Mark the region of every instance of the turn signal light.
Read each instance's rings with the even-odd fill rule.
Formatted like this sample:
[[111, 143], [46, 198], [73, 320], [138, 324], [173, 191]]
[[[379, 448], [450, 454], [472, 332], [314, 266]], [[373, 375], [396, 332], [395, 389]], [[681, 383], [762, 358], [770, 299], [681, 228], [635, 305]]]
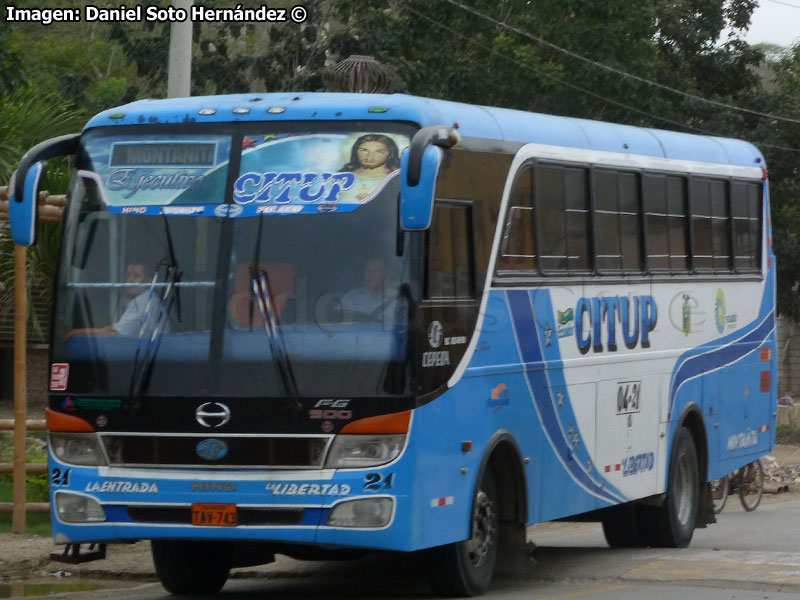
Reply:
[[400, 434], [408, 432], [411, 414], [411, 410], [402, 412], [377, 416], [357, 420], [347, 424], [340, 431], [341, 434]]
[[48, 431], [63, 432], [94, 432], [95, 428], [88, 422], [83, 419], [71, 415], [67, 415], [50, 409], [46, 409], [46, 422]]

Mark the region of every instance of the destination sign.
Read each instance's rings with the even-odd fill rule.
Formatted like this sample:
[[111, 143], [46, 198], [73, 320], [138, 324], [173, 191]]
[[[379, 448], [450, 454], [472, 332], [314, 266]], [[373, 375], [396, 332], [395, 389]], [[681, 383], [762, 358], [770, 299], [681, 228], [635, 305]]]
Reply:
[[136, 143], [124, 142], [113, 143], [109, 166], [134, 167], [178, 166], [187, 167], [210, 167], [215, 165], [216, 144], [200, 142], [193, 143], [153, 142]]

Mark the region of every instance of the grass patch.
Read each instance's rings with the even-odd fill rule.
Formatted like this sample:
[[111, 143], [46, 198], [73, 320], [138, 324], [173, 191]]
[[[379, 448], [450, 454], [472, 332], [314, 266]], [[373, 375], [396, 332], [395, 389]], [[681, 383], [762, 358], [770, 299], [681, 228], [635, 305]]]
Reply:
[[[26, 462], [31, 463], [46, 463], [47, 459], [46, 446], [46, 432], [40, 431], [33, 431], [27, 433], [26, 448]], [[48, 474], [27, 474], [26, 479], [26, 502], [49, 502]], [[27, 513], [26, 518], [26, 533], [47, 536], [51, 536], [50, 517], [48, 513]], [[13, 459], [13, 432], [2, 431], [0, 435], [0, 463], [11, 463]], [[13, 502], [13, 474], [0, 474], [0, 502]], [[11, 533], [12, 516], [10, 513], [0, 514], [0, 533]]]

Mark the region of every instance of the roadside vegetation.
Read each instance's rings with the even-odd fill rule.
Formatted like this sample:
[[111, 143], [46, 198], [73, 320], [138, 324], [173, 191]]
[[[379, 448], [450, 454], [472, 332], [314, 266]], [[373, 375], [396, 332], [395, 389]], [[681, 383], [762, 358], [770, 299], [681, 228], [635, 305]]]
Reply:
[[[47, 463], [46, 446], [46, 433], [41, 431], [33, 431], [28, 433], [26, 445], [26, 463]], [[26, 479], [26, 502], [48, 502], [49, 498], [47, 474], [27, 474]], [[26, 517], [26, 534], [51, 536], [50, 517], [49, 513], [28, 513]], [[0, 434], [0, 463], [11, 463], [13, 459], [13, 432], [3, 431]], [[0, 502], [13, 502], [12, 474], [0, 474]], [[11, 533], [12, 514], [0, 514], [0, 533]]]

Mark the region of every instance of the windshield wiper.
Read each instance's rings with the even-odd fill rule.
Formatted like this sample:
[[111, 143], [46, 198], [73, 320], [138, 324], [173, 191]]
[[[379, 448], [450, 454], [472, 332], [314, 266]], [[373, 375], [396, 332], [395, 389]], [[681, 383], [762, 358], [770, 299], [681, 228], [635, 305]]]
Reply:
[[[132, 372], [129, 390], [129, 399], [138, 397], [141, 393], [153, 362], [157, 343], [170, 310], [173, 298], [175, 298], [178, 321], [181, 321], [180, 290], [178, 284], [182, 274], [179, 270], [169, 225], [166, 215], [162, 212], [165, 234], [169, 256], [158, 262], [154, 270], [154, 276], [149, 291], [143, 318], [138, 337], [136, 350], [132, 366]], [[140, 356], [150, 314], [150, 309], [161, 266], [166, 267], [165, 282], [165, 287], [160, 297], [157, 317], [144, 353], [140, 360]]]
[[[302, 404], [299, 399], [299, 392], [288, 354], [284, 349], [285, 345], [274, 307], [273, 297], [267, 272], [259, 267], [260, 259], [260, 250], [263, 228], [263, 213], [259, 218], [252, 263], [249, 268], [253, 295], [257, 301], [275, 365], [288, 397], [292, 402], [292, 406], [295, 410], [302, 409]], [[249, 326], [252, 331], [253, 315], [253, 299], [251, 295], [249, 311]]]
[[[155, 354], [155, 350], [166, 319], [170, 310], [172, 301], [176, 296], [172, 292], [178, 289], [176, 285], [180, 278], [181, 274], [176, 265], [166, 259], [157, 263], [149, 292], [137, 341], [137, 345], [132, 365], [131, 383], [129, 389], [129, 400], [139, 396], [149, 373]], [[154, 293], [158, 278], [159, 271], [162, 266], [166, 266], [165, 283], [159, 301], [158, 312], [143, 355], [142, 354], [143, 343], [148, 327]]]
[[250, 267], [251, 282], [252, 290], [257, 300], [272, 354], [275, 360], [275, 364], [288, 396], [294, 400], [296, 407], [302, 408], [299, 398], [299, 393], [288, 355], [286, 351], [281, 329], [279, 327], [267, 272], [259, 267], [257, 263], [253, 263]]

